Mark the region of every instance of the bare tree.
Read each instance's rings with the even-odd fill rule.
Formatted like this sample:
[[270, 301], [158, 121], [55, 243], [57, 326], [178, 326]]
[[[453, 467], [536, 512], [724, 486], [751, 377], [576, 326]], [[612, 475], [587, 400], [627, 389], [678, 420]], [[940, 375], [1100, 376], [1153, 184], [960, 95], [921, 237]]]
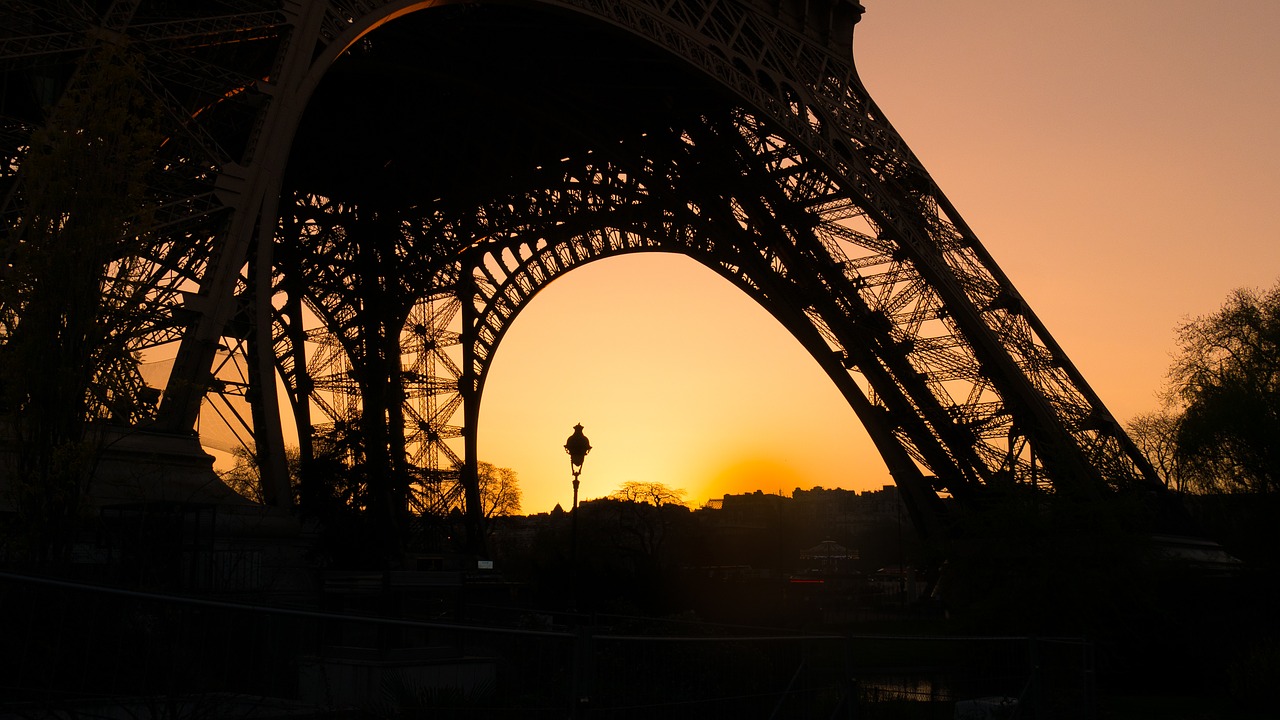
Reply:
[[1180, 415], [1167, 408], [1135, 416], [1128, 424], [1126, 429], [1129, 435], [1169, 488], [1179, 492], [1202, 489], [1203, 480], [1178, 452], [1177, 440]]
[[519, 514], [521, 510], [521, 495], [516, 472], [509, 468], [500, 468], [490, 463], [481, 461], [478, 465], [479, 491], [484, 518], [489, 518]]
[[617, 514], [618, 527], [622, 534], [616, 541], [620, 543], [621, 549], [635, 552], [654, 568], [659, 564], [664, 544], [667, 539], [672, 512], [688, 512], [688, 507], [684, 500], [686, 493], [683, 489], [674, 489], [657, 482], [627, 481], [607, 499], [612, 502]]
[[624, 483], [610, 497], [620, 500], [651, 505], [658, 507], [666, 505], [676, 505], [687, 506], [685, 499], [686, 491], [682, 489], [673, 489], [662, 483], [650, 482], [629, 481]]
[[[265, 502], [262, 493], [259, 464], [253, 450], [239, 445], [231, 452], [236, 462], [231, 469], [217, 473], [219, 477], [227, 486], [246, 499], [259, 503]], [[286, 447], [286, 457], [291, 484], [296, 494], [300, 477], [300, 451], [296, 446]]]

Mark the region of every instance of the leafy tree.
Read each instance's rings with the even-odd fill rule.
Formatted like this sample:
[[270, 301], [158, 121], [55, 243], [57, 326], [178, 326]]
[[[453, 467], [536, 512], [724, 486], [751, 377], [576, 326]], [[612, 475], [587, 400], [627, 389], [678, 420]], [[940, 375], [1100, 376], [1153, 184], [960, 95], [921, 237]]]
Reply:
[[1178, 349], [1171, 372], [1171, 398], [1184, 406], [1177, 424], [1176, 442], [1179, 461], [1187, 463], [1205, 490], [1269, 494], [1280, 493], [1280, 283], [1266, 292], [1240, 288], [1232, 293], [1220, 311], [1185, 322], [1178, 330]]

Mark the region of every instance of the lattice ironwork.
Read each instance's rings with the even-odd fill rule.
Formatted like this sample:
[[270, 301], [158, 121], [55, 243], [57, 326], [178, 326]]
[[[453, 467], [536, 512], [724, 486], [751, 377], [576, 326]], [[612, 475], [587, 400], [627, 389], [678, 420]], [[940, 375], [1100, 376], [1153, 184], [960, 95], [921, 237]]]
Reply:
[[415, 478], [411, 499], [415, 511], [440, 516], [463, 507], [459, 469], [464, 463], [458, 441], [464, 434], [460, 424], [463, 399], [460, 391], [461, 371], [461, 303], [452, 288], [439, 288], [440, 292], [419, 300], [412, 309], [402, 333], [402, 377], [404, 397], [406, 456]]
[[[132, 420], [183, 432], [192, 426], [222, 341], [241, 337], [254, 410], [255, 438], [268, 480], [283, 467], [275, 377], [281, 378], [295, 422], [305, 428], [360, 421], [374, 432], [388, 473], [410, 479], [393, 491], [416, 510], [440, 513], [464, 505], [479, 527], [474, 451], [475, 423], [490, 359], [520, 311], [547, 282], [587, 262], [629, 252], [682, 252], [721, 274], [773, 313], [818, 360], [864, 422], [925, 532], [942, 532], [940, 496], [970, 502], [1000, 488], [1018, 487], [1095, 499], [1124, 489], [1161, 493], [1160, 480], [873, 102], [857, 76], [849, 47], [862, 7], [846, 0], [550, 0], [517, 6], [370, 0], [136, 2], [110, 5], [9, 3], [0, 16], [0, 69], [8, 83], [0, 116], [2, 215], [16, 227], [28, 202], [21, 169], [31, 132], [47, 123], [103, 42], [126, 46], [142, 60], [141, 82], [162, 112], [165, 135], [151, 176], [148, 220], [136, 230], [145, 248], [129, 265], [134, 293], [118, 298], [119, 331], [131, 353], [178, 343], [179, 353], [159, 408], [139, 402]], [[120, 369], [117, 396], [146, 392], [134, 376]], [[0, 307], [0, 331], [21, 323], [21, 306]]]

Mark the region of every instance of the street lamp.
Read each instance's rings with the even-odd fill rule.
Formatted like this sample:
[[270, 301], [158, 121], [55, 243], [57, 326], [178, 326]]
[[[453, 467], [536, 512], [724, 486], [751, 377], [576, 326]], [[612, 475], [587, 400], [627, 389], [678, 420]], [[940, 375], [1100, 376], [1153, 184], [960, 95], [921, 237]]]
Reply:
[[564, 447], [570, 458], [571, 465], [573, 494], [573, 508], [575, 511], [578, 504], [579, 477], [585, 458], [592, 448], [588, 439], [583, 433], [583, 426], [579, 423], [574, 426], [574, 432], [567, 440]]
[[592, 448], [588, 439], [583, 433], [583, 426], [579, 423], [574, 426], [574, 432], [567, 440], [564, 447], [570, 458], [572, 475], [573, 499], [571, 514], [571, 568], [573, 599], [574, 610], [577, 610], [578, 603], [577, 572], [577, 516], [579, 478], [585, 458]]

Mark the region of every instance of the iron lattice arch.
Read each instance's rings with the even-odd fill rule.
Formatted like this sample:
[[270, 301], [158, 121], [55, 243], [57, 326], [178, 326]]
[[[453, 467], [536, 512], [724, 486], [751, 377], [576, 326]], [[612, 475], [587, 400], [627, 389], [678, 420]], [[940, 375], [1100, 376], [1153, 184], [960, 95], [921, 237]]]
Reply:
[[[15, 225], [31, 202], [21, 174], [27, 137], [56, 116], [57, 101], [40, 102], [40, 91], [75, 88], [104, 41], [126, 46], [139, 57], [143, 83], [167, 111], [167, 136], [152, 172], [151, 213], [136, 233], [144, 240], [145, 291], [120, 329], [135, 353], [175, 344], [178, 354], [158, 409], [138, 401], [128, 420], [188, 431], [207, 392], [243, 392], [253, 411], [243, 423], [262, 459], [266, 498], [288, 503], [274, 376], [281, 377], [299, 428], [360, 425], [367, 459], [393, 479], [387, 501], [439, 512], [462, 504], [479, 525], [475, 467], [476, 420], [489, 362], [519, 312], [544, 285], [581, 264], [623, 253], [653, 251], [683, 253], [710, 267], [762, 304], [814, 355], [864, 422], [924, 533], [939, 532], [942, 495], [969, 503], [999, 488], [1025, 487], [1095, 499], [1122, 489], [1161, 492], [1154, 472], [868, 96], [849, 52], [858, 3], [789, 0], [478, 3], [408, 2], [133, 2], [97, 6], [10, 4], [0, 54], [8, 82], [4, 109], [5, 215]], [[245, 382], [210, 382], [219, 346], [242, 350]], [[2, 307], [6, 334], [21, 325], [22, 306]], [[303, 456], [315, 451], [303, 431]]]

